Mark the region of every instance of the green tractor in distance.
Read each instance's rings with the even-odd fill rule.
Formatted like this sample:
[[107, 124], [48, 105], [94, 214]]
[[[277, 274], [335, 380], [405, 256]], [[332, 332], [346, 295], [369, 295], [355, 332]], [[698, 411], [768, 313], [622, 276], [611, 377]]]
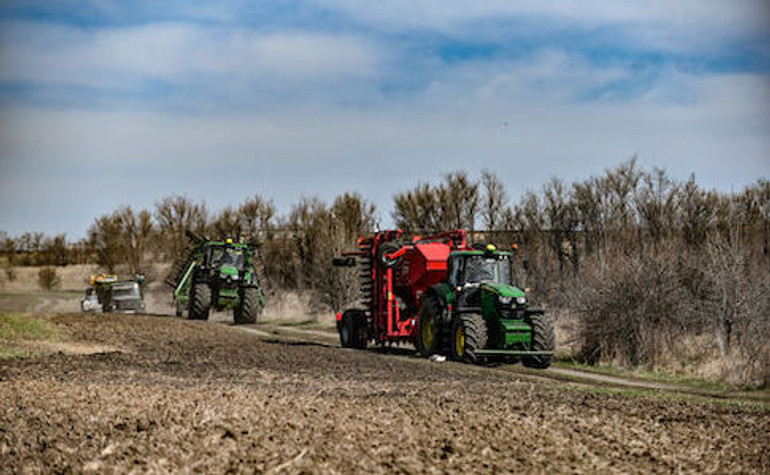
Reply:
[[190, 320], [207, 320], [211, 309], [218, 311], [233, 310], [235, 324], [255, 324], [265, 304], [263, 289], [261, 282], [264, 278], [264, 267], [258, 251], [256, 247], [241, 243], [234, 243], [231, 238], [224, 241], [212, 241], [188, 231], [187, 235], [193, 245], [187, 259], [177, 268], [176, 279], [169, 282], [174, 288], [174, 296], [177, 316], [182, 316], [186, 308]]

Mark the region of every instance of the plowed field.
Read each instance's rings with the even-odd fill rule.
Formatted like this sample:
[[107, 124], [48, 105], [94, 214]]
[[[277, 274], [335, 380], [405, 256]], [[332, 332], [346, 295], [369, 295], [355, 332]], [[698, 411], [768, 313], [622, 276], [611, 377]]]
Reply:
[[504, 370], [451, 363], [437, 364], [411, 356], [347, 350], [276, 335], [250, 333], [228, 325], [148, 316], [102, 315], [54, 315], [45, 317], [65, 329], [72, 352], [64, 345], [35, 358], [0, 360], [0, 472], [139, 472], [198, 471], [389, 473], [486, 472], [695, 472], [767, 472], [770, 465], [770, 412], [761, 406], [692, 401], [684, 397], [614, 394]]

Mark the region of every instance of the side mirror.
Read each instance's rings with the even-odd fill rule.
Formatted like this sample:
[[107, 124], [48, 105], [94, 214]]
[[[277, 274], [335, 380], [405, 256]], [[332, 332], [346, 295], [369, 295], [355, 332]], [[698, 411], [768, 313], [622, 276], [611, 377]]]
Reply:
[[529, 271], [531, 266], [530, 261], [528, 258], [524, 258], [523, 260], [522, 258], [522, 264], [523, 268], [527, 271]]

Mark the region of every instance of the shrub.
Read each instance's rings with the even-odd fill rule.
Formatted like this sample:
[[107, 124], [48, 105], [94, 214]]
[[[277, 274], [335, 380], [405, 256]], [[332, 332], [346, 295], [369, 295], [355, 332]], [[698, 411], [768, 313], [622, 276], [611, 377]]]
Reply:
[[38, 275], [38, 283], [39, 287], [43, 290], [48, 291], [54, 290], [59, 288], [61, 284], [61, 280], [58, 275], [55, 268], [51, 267], [44, 267], [39, 270]]

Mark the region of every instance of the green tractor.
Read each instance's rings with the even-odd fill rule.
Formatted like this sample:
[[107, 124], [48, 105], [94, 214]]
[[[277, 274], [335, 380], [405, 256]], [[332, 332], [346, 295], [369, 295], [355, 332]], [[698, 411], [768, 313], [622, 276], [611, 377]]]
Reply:
[[402, 230], [386, 230], [358, 240], [359, 251], [346, 253], [332, 262], [339, 267], [359, 266], [361, 305], [337, 314], [337, 326], [342, 347], [365, 349], [370, 340], [378, 344], [413, 343], [422, 356], [444, 355], [456, 360], [470, 363], [494, 360], [515, 360], [533, 368], [547, 368], [551, 362], [555, 346], [554, 328], [542, 309], [531, 308], [525, 292], [514, 285], [513, 270], [514, 252], [501, 251], [491, 244], [468, 245], [466, 231], [460, 230], [406, 240]]
[[425, 356], [435, 353], [448, 354], [452, 359], [471, 362], [481, 359], [518, 359], [526, 366], [541, 369], [550, 367], [555, 345], [554, 329], [544, 310], [530, 308], [526, 293], [514, 285], [512, 279], [511, 253], [499, 251], [491, 245], [483, 249], [452, 251], [448, 260], [448, 280], [431, 287], [423, 301], [418, 322], [417, 349]]
[[265, 304], [262, 282], [264, 278], [264, 267], [258, 250], [255, 246], [233, 242], [232, 238], [224, 241], [212, 241], [188, 231], [188, 237], [193, 245], [186, 261], [177, 269], [176, 278], [169, 283], [174, 287], [174, 296], [177, 316], [183, 316], [186, 309], [190, 320], [207, 320], [211, 309], [218, 311], [233, 310], [235, 324], [252, 324], [256, 322]]

